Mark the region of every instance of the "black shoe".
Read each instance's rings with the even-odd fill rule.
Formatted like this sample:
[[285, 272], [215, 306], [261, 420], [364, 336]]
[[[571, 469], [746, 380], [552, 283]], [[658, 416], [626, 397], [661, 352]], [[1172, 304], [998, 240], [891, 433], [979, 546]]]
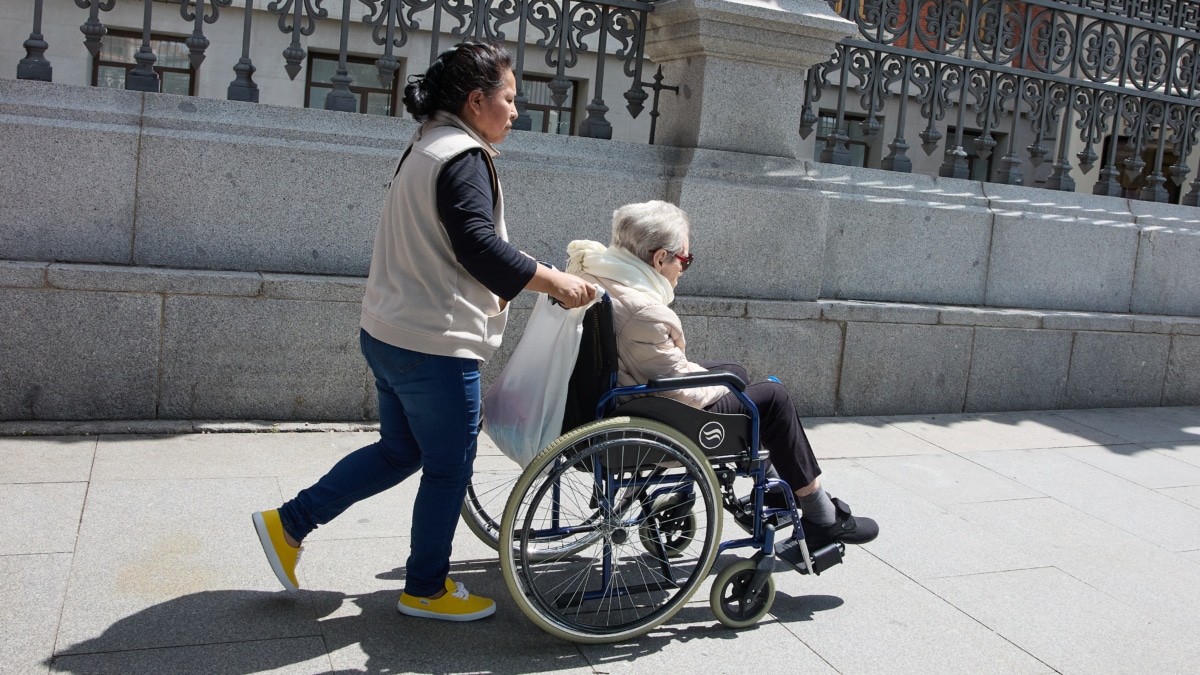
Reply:
[[874, 540], [878, 535], [879, 529], [877, 523], [870, 518], [852, 516], [849, 506], [837, 498], [831, 499], [837, 511], [835, 522], [829, 525], [817, 525], [802, 516], [801, 521], [810, 550], [817, 550], [830, 543], [837, 542], [848, 544], [864, 544]]

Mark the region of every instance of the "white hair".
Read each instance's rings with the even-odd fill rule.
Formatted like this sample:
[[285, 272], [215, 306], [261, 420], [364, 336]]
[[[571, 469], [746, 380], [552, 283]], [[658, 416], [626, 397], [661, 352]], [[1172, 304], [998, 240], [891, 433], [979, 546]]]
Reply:
[[611, 245], [626, 249], [645, 262], [651, 262], [655, 251], [665, 249], [673, 253], [682, 253], [689, 231], [689, 223], [686, 213], [678, 207], [665, 201], [655, 200], [642, 203], [627, 204], [613, 212]]

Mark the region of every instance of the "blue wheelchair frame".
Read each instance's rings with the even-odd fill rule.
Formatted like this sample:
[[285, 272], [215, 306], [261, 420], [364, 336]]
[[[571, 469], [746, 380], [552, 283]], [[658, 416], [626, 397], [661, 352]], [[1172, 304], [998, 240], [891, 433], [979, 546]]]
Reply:
[[[748, 470], [743, 474], [753, 480], [754, 486], [752, 496], [754, 518], [750, 537], [724, 541], [718, 545], [718, 555], [729, 550], [754, 547], [758, 552], [755, 557], [759, 571], [749, 588], [751, 592], [759, 591], [772, 569], [775, 556], [775, 528], [766, 522], [773, 516], [790, 514], [795, 538], [801, 546], [802, 573], [814, 568], [805, 539], [793, 490], [783, 479], [767, 477], [767, 465], [760, 456], [759, 434], [760, 414], [757, 407], [743, 390], [728, 382], [717, 382], [736, 396], [750, 414], [750, 433], [748, 453]], [[658, 380], [651, 380], [646, 384], [621, 387], [615, 386], [616, 374], [612, 373], [609, 390], [601, 396], [596, 408], [596, 419], [600, 420], [608, 416], [616, 406], [615, 402], [619, 397], [652, 394], [713, 384], [705, 373], [672, 377], [670, 384], [660, 384]], [[765, 495], [772, 490], [780, 490], [784, 496], [786, 505], [782, 508], [764, 507]]]
[[[820, 559], [814, 566], [814, 557], [808, 548], [793, 491], [783, 479], [768, 475], [768, 464], [760, 455], [760, 412], [744, 391], [746, 383], [728, 373], [713, 372], [654, 379], [645, 384], [622, 387], [616, 386], [617, 374], [614, 368], [607, 373], [606, 385], [597, 402], [593, 419], [598, 421], [609, 417], [617, 407], [617, 399], [718, 384], [728, 389], [745, 407], [750, 419], [746, 469], [741, 469], [741, 456], [734, 474], [751, 478], [754, 485], [750, 501], [753, 517], [752, 523], [741, 523], [750, 533], [750, 537], [717, 542], [717, 555], [733, 549], [754, 548], [755, 575], [745, 589], [744, 596], [749, 601], [763, 591], [773, 570], [776, 557], [781, 557], [801, 573], [819, 573], [829, 566], [841, 561], [841, 544], [831, 544], [819, 552]], [[604, 474], [611, 470], [594, 461], [592, 468], [596, 484], [605, 486], [599, 509], [610, 513], [617, 510], [615, 501], [620, 490], [631, 487], [638, 493], [657, 484], [678, 483], [675, 477], [645, 476], [614, 480]], [[644, 590], [637, 586], [614, 587], [611, 550], [606, 542], [603, 557], [600, 589], [582, 593], [567, 600], [568, 606], [591, 600], [629, 595]], [[555, 485], [551, 497], [552, 511], [550, 527], [537, 533], [542, 536], [565, 537], [594, 529], [594, 525], [563, 526], [558, 518], [559, 486]], [[793, 535], [781, 552], [777, 553], [775, 526], [768, 521], [780, 522], [783, 515], [790, 516]], [[740, 515], [746, 515], [745, 506], [731, 501], [733, 491], [724, 484], [718, 486], [726, 510], [741, 509]], [[772, 490], [781, 490], [785, 501], [784, 508], [765, 507], [765, 495]], [[670, 583], [676, 583], [665, 559], [661, 563], [663, 574]], [[608, 304], [612, 301], [606, 293], [600, 302]], [[659, 542], [663, 546], [662, 532], [658, 532]], [[685, 494], [691, 498], [690, 483]], [[626, 525], [636, 525], [636, 519]], [[836, 548], [836, 555], [829, 555]]]

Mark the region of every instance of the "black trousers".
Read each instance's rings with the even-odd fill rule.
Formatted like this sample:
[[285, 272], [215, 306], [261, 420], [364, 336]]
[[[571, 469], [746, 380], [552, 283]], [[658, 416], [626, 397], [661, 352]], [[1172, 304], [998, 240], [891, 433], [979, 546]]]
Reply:
[[[788, 390], [781, 384], [771, 381], [748, 384], [745, 393], [758, 409], [760, 416], [760, 444], [767, 450], [770, 461], [782, 479], [786, 481], [793, 491], [805, 487], [817, 478], [821, 472], [803, 428]], [[748, 409], [731, 391], [705, 408], [709, 411], [726, 414], [749, 414]], [[730, 371], [749, 383], [749, 377], [745, 368], [734, 362], [699, 362], [705, 369]]]

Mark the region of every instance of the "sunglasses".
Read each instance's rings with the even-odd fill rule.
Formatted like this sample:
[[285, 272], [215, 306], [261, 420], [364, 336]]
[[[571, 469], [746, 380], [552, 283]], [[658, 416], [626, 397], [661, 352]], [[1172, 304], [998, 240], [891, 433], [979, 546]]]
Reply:
[[682, 255], [668, 251], [670, 253], [682, 263], [682, 271], [686, 271], [694, 261], [694, 254]]

